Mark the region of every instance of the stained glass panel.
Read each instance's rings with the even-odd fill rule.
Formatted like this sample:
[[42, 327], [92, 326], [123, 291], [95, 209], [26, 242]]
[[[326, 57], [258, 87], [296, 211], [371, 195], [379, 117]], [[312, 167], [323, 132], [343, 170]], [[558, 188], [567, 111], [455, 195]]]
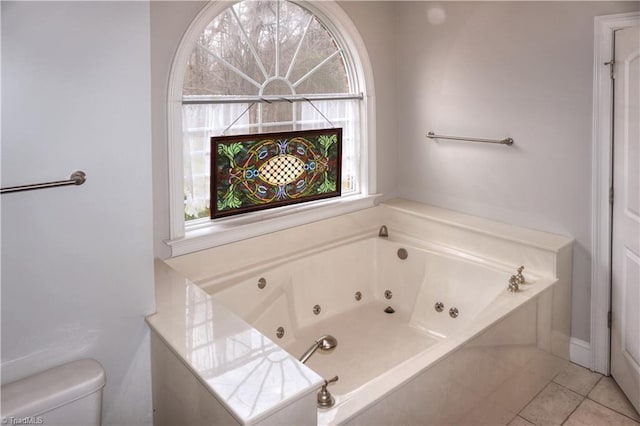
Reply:
[[211, 138], [211, 151], [213, 155], [211, 178], [211, 217], [216, 218], [307, 201], [341, 196], [342, 140], [342, 128], [327, 129], [214, 137]]

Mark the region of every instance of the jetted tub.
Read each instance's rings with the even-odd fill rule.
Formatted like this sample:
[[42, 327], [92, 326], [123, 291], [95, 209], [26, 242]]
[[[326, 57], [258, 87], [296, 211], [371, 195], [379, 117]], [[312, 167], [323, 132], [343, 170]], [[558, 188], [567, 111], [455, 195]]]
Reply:
[[[568, 356], [571, 239], [497, 223], [398, 199], [378, 207], [169, 260], [165, 262], [189, 280], [172, 278], [173, 284], [157, 284], [157, 292], [171, 307], [147, 319], [152, 328], [152, 360], [163, 357], [162, 366], [154, 370], [154, 407], [181, 396], [166, 394], [167, 354], [172, 353], [219, 403], [241, 424], [403, 424], [507, 424], [566, 364]], [[338, 346], [328, 354], [317, 350], [303, 367], [297, 360], [317, 339], [327, 333], [337, 338]], [[327, 386], [335, 399], [334, 407], [316, 410], [313, 404], [320, 381], [318, 375], [326, 380], [338, 375], [340, 380]], [[526, 282], [516, 294], [507, 291], [509, 279], [523, 263]], [[193, 317], [211, 318], [205, 334], [196, 335], [188, 325]], [[389, 237], [377, 236], [381, 223], [388, 225]], [[168, 273], [165, 263], [156, 272], [156, 280]], [[206, 316], [197, 314], [196, 303], [205, 307]], [[184, 320], [187, 345], [179, 334]], [[248, 329], [231, 317], [235, 315], [246, 321]], [[234, 355], [228, 349], [240, 347], [246, 348]], [[197, 404], [186, 411], [191, 413], [203, 406]], [[179, 406], [186, 406], [194, 399], [184, 399]]]
[[[298, 359], [319, 336], [330, 334], [337, 339], [338, 345], [331, 353], [317, 351], [305, 364], [327, 380], [336, 375], [340, 379], [328, 386], [336, 401], [334, 408], [319, 410], [319, 424], [342, 422], [364, 411], [387, 393], [398, 390], [401, 385], [458, 348], [553, 285], [557, 280], [541, 278], [526, 272], [526, 283], [517, 294], [506, 291], [510, 276], [516, 273], [514, 266], [493, 263], [458, 251], [419, 241], [395, 232], [392, 237], [361, 237], [262, 263], [251, 268], [228, 272], [225, 276], [200, 282], [200, 287]], [[535, 316], [517, 321], [532, 321], [527, 328], [534, 342], [536, 320]], [[461, 418], [439, 418], [438, 423], [455, 422]], [[415, 418], [421, 425], [428, 419]], [[467, 414], [461, 406], [457, 414]], [[394, 313], [385, 312], [390, 306]]]

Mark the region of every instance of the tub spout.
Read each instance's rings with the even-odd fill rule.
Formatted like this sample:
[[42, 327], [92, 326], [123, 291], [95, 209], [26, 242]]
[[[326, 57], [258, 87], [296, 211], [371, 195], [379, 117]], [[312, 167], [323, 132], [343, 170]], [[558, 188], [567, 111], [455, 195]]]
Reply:
[[324, 335], [315, 341], [311, 346], [299, 359], [303, 364], [314, 354], [317, 349], [327, 352], [332, 351], [337, 345], [337, 339], [330, 335]]

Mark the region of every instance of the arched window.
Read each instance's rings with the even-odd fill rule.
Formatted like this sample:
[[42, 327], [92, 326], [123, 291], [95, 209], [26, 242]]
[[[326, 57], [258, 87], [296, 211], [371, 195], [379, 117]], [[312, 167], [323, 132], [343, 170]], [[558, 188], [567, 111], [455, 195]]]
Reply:
[[[372, 110], [372, 85], [365, 76], [369, 67], [364, 46], [351, 22], [336, 4], [313, 4], [278, 1], [245, 0], [237, 3], [215, 2], [200, 14], [183, 39], [173, 66], [169, 93], [170, 155], [172, 173], [171, 192], [172, 204], [181, 196], [180, 206], [172, 205], [172, 238], [180, 238], [191, 229], [216, 228], [216, 223], [226, 223], [224, 229], [229, 229], [229, 222], [238, 218], [210, 220], [210, 136], [342, 127], [342, 185], [341, 200], [356, 200], [367, 196], [371, 191], [370, 172], [372, 131], [367, 116]], [[247, 213], [242, 223], [263, 222], [266, 213]], [[283, 206], [278, 212], [266, 214], [269, 218], [301, 211]], [[336, 201], [313, 201], [314, 206], [332, 205]], [[182, 162], [181, 176], [177, 176], [178, 156]], [[176, 217], [181, 206], [180, 218]]]

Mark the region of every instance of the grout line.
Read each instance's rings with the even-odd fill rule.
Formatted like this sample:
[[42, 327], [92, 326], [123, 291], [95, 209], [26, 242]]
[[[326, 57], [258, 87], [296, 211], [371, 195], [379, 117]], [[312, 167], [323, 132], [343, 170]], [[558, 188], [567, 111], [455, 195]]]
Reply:
[[[567, 416], [563, 421], [562, 424], [563, 425], [565, 424], [574, 412], [576, 412], [579, 408], [584, 402], [584, 401], [588, 399], [587, 395], [593, 390], [602, 379], [605, 376], [601, 376], [595, 383], [593, 387], [586, 393], [588, 394], [584, 396], [563, 385], [559, 383], [555, 382], [554, 383], [578, 395], [582, 398], [580, 402]], [[558, 375], [561, 374], [560, 372]]]
[[565, 389], [579, 396], [580, 398], [585, 399], [588, 397], [583, 395], [582, 395], [574, 390], [566, 386], [559, 383], [553, 381], [553, 380], [549, 383], [552, 383]]
[[[565, 418], [562, 422], [563, 425], [568, 419], [578, 408], [584, 401], [587, 397], [582, 395], [567, 387], [559, 383], [557, 383], [553, 380], [565, 371], [566, 367], [565, 367], [552, 378], [543, 388], [543, 389], [534, 396], [517, 415], [523, 418], [531, 423], [536, 424], [521, 414], [523, 410], [534, 400], [552, 383], [578, 395], [581, 399], [579, 403]], [[597, 384], [602, 378], [601, 376], [596, 383]], [[589, 392], [595, 388], [595, 384], [594, 386]]]
[[592, 389], [587, 393], [586, 398], [588, 398], [588, 396], [597, 386], [603, 379], [603, 378], [607, 376], [602, 375], [598, 381], [596, 383]]
[[587, 398], [589, 393], [595, 389], [595, 388], [600, 381], [605, 376], [601, 376], [595, 383], [593, 387], [587, 392], [587, 395], [582, 395], [576, 391], [560, 383], [554, 381], [555, 377], [552, 380], [552, 382], [576, 394], [584, 398]]
[[635, 422], [639, 424], [640, 424], [640, 422], [637, 420], [625, 414], [620, 412], [615, 409], [597, 401], [587, 397], [586, 399], [588, 399], [593, 402], [607, 409], [623, 416], [630, 419]]
[[519, 413], [517, 414], [512, 418], [511, 419], [506, 425], [508, 426], [510, 424], [518, 417], [519, 417]]
[[567, 416], [563, 421], [562, 424], [563, 425], [566, 423], [573, 413], [577, 411], [587, 398], [585, 397], [583, 397], [583, 398], [580, 402]]
[[517, 418], [520, 418], [533, 425], [537, 425], [535, 423], [528, 420], [518, 414], [515, 416], [514, 416], [506, 426], [507, 426], [511, 423]]
[[[536, 423], [532, 420], [530, 420], [526, 417], [522, 415], [522, 413], [530, 403], [534, 401], [552, 382], [556, 384], [553, 380], [552, 378], [540, 391], [529, 400], [516, 416], [516, 417], [519, 416], [531, 423], [535, 425]], [[559, 374], [561, 373], [558, 373], [554, 378]]]
[[[640, 413], [637, 412], [634, 407], [619, 387], [613, 376], [605, 376], [603, 375], [600, 380], [596, 383], [596, 387], [605, 377], [610, 377], [611, 379], [616, 385], [620, 391], [620, 395], [627, 401], [629, 405], [636, 413], [640, 418]], [[608, 408], [612, 410], [639, 423], [639, 421], [619, 411], [612, 407], [610, 407], [604, 404], [589, 397], [589, 394], [595, 389], [595, 385], [594, 388], [587, 394], [586, 398], [592, 401], [597, 403], [602, 406]]]
[[527, 408], [529, 404], [539, 396], [548, 386], [550, 382], [549, 382], [535, 395], [530, 399], [520, 411], [517, 415], [523, 418], [531, 423], [535, 424], [536, 423], [532, 421], [522, 415], [522, 412]]

